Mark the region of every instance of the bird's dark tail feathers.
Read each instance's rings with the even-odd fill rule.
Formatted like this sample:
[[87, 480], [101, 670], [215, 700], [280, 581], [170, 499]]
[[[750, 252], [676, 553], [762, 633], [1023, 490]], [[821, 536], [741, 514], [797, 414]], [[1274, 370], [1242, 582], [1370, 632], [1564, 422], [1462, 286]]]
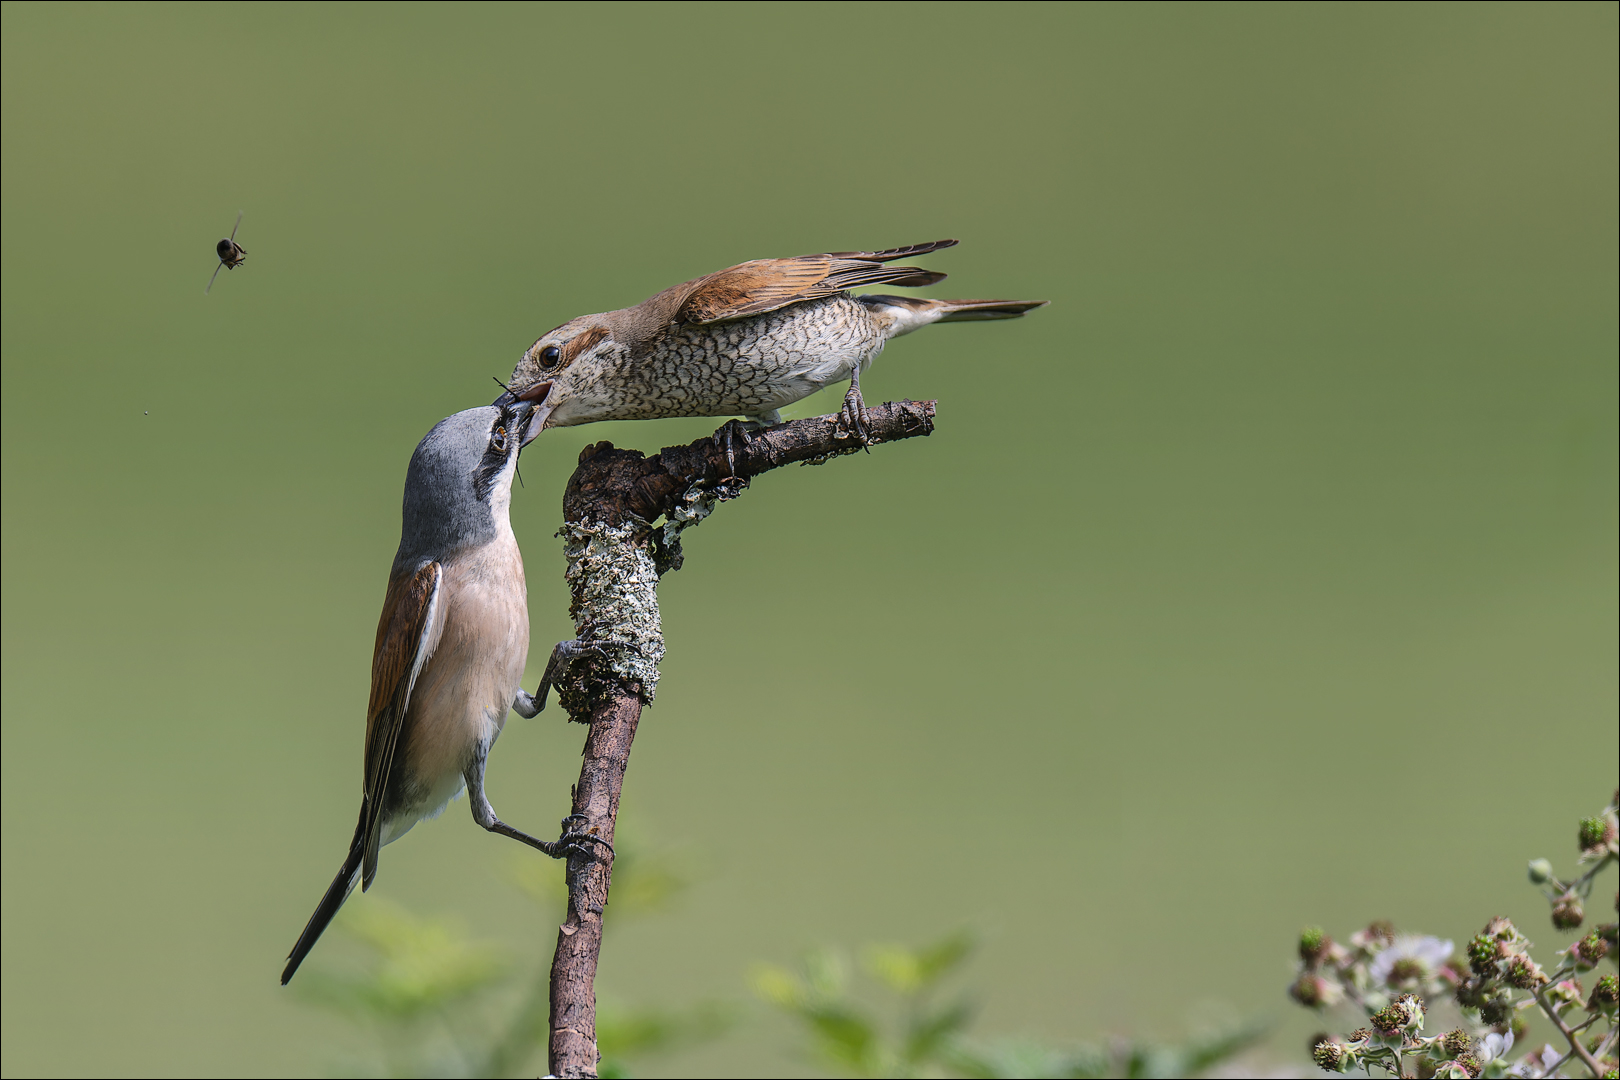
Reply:
[[1046, 305], [1049, 301], [963, 300], [936, 300], [932, 302], [944, 310], [937, 322], [970, 321], [1016, 318], [1033, 309]]
[[998, 320], [1019, 317], [1031, 310], [1046, 305], [1048, 301], [1029, 301], [966, 299], [928, 299], [886, 294], [866, 294], [855, 297], [859, 302], [883, 313], [887, 320], [887, 336], [892, 337], [907, 333], [920, 327], [937, 322]]
[[284, 987], [291, 979], [358, 882], [365, 848], [365, 811], [363, 806], [360, 820], [348, 854], [340, 870], [327, 890], [290, 953], [280, 981]]

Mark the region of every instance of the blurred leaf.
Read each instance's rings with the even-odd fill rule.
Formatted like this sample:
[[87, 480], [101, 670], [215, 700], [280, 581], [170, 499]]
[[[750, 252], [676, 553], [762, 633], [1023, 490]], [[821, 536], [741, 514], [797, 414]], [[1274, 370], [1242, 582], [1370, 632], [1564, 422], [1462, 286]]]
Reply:
[[817, 1050], [837, 1064], [841, 1064], [862, 1075], [875, 1075], [881, 1071], [874, 1067], [878, 1053], [878, 1036], [873, 1024], [850, 1008], [838, 1004], [805, 1010], [805, 1015], [817, 1039]]
[[1093, 1047], [1063, 1050], [1030, 1040], [1003, 1040], [990, 1043], [960, 1043], [950, 1048], [943, 1058], [948, 1068], [965, 1076], [993, 1080], [1000, 1078], [1100, 1078], [1113, 1076], [1114, 1062], [1106, 1051]]
[[831, 949], [817, 949], [806, 954], [803, 963], [809, 994], [812, 1001], [834, 1001], [843, 998], [848, 981], [849, 965], [843, 953]]
[[[661, 849], [649, 850], [636, 833], [626, 828], [621, 818], [615, 838], [615, 853], [609, 902], [615, 921], [665, 910], [675, 898], [690, 886], [690, 878], [680, 869], [681, 861]], [[513, 856], [509, 867], [512, 880], [541, 905], [549, 909], [564, 910], [568, 901], [564, 867], [559, 863], [519, 853]]]
[[808, 994], [803, 980], [788, 970], [778, 966], [761, 964], [755, 966], [750, 977], [750, 984], [756, 995], [769, 1003], [791, 1011], [797, 1011], [803, 1008], [808, 1000]]
[[1180, 1075], [1197, 1074], [1254, 1046], [1264, 1039], [1272, 1026], [1269, 1021], [1253, 1020], [1233, 1024], [1200, 1038], [1191, 1040], [1181, 1048]]
[[1106, 1048], [1091, 1046], [1056, 1047], [1028, 1039], [981, 1042], [964, 1037], [974, 1011], [967, 1000], [933, 1008], [925, 1003], [929, 994], [970, 955], [975, 943], [971, 933], [959, 931], [917, 950], [891, 944], [871, 946], [862, 951], [864, 970], [897, 997], [898, 1023], [885, 1025], [879, 1011], [849, 996], [844, 954], [826, 947], [805, 953], [798, 972], [771, 965], [756, 966], [751, 979], [756, 994], [805, 1022], [817, 1054], [840, 1070], [858, 1076], [915, 1076], [953, 1074], [984, 1078], [1039, 1077], [1046, 1078], [1182, 1077], [1195, 1075], [1255, 1044], [1267, 1030], [1262, 1023], [1227, 1023], [1181, 1044], [1116, 1041]]
[[898, 993], [908, 997], [925, 991], [964, 960], [972, 952], [977, 939], [970, 931], [960, 930], [931, 945], [915, 950], [894, 944], [872, 945], [863, 951], [863, 965], [867, 972]]
[[967, 1026], [973, 1014], [973, 1007], [966, 1002], [959, 1002], [954, 1005], [941, 1009], [929, 1016], [913, 1021], [908, 1034], [904, 1051], [904, 1059], [911, 1062], [922, 1062], [935, 1059], [943, 1047], [955, 1039]]
[[441, 1009], [498, 981], [508, 969], [489, 946], [470, 942], [449, 922], [420, 919], [382, 900], [372, 900], [364, 904], [346, 906], [335, 925], [341, 931], [367, 945], [379, 960], [375, 968], [364, 977], [342, 977], [311, 970], [299, 983], [299, 992], [308, 1000], [345, 1012], [363, 1014], [389, 1021], [411, 1020], [426, 1011]]
[[627, 1008], [600, 1001], [597, 1017], [597, 1037], [604, 1056], [627, 1057], [668, 1050], [684, 1045], [713, 1038], [733, 1026], [737, 1018], [735, 1010], [720, 1002], [699, 1002], [688, 1009], [665, 1009], [654, 1007]]

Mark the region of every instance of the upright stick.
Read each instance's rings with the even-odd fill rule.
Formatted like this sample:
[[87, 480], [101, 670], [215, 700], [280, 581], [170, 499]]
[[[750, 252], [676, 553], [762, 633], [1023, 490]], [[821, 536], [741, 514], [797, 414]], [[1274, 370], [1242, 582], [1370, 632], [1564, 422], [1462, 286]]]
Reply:
[[[731, 424], [714, 435], [649, 457], [602, 442], [586, 448], [564, 494], [564, 530], [573, 616], [584, 652], [557, 680], [558, 695], [572, 720], [589, 724], [580, 777], [573, 794], [573, 813], [585, 818], [584, 830], [612, 841], [625, 773], [643, 705], [654, 699], [663, 644], [656, 597], [657, 578], [681, 565], [680, 532], [704, 519], [719, 502], [737, 496], [753, 476], [794, 462], [815, 463], [863, 449], [860, 439], [839, 425], [836, 415], [804, 419], [750, 434]], [[551, 974], [549, 1064], [552, 1076], [595, 1077], [597, 1065], [594, 982], [611, 879], [611, 863], [573, 856], [568, 860], [568, 911], [559, 933]], [[934, 402], [887, 403], [867, 411], [868, 442], [873, 445], [928, 434], [933, 430]]]

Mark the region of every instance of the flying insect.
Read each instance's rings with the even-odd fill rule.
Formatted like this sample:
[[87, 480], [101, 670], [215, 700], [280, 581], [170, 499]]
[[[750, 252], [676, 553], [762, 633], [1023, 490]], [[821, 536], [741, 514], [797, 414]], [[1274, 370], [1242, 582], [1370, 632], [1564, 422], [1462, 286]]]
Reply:
[[216, 251], [219, 262], [205, 290], [205, 296], [209, 293], [220, 268], [233, 269], [245, 261], [247, 252], [233, 240], [243, 218], [243, 210], [239, 212], [230, 237], [222, 239], [216, 244]]

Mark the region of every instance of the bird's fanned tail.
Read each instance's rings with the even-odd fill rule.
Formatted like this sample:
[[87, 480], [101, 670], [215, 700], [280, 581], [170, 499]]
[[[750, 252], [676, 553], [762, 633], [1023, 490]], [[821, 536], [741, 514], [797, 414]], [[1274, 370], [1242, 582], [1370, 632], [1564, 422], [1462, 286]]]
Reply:
[[324, 895], [290, 953], [280, 981], [283, 986], [287, 984], [357, 884], [364, 855], [366, 815], [363, 806], [354, 838], [342, 867]]

